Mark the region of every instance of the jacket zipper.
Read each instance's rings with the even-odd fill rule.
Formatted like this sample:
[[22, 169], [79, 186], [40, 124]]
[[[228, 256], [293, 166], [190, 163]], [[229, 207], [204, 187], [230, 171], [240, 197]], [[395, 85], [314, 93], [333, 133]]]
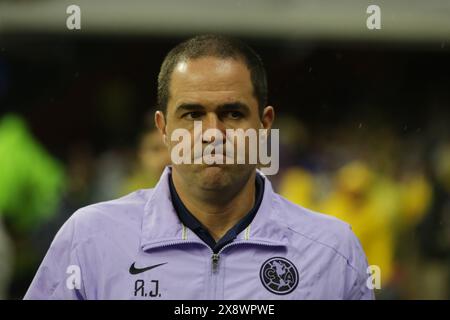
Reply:
[[217, 296], [217, 285], [219, 274], [218, 276], [219, 261], [220, 257], [218, 253], [213, 252], [211, 258], [211, 264], [212, 268], [210, 274], [210, 283], [211, 283], [209, 295], [209, 299], [214, 300], [216, 300]]
[[213, 253], [212, 256], [212, 272], [215, 273], [217, 272], [219, 260], [220, 257], [219, 254]]
[[212, 282], [211, 289], [209, 294], [210, 300], [217, 300], [217, 283], [219, 275], [219, 269], [220, 255], [223, 251], [225, 249], [234, 245], [243, 244], [243, 243], [248, 244], [252, 244], [264, 246], [280, 246], [281, 244], [268, 243], [264, 243], [260, 242], [245, 240], [247, 241], [239, 241], [230, 243], [226, 245], [216, 253], [210, 248], [212, 253], [211, 260], [211, 284]]
[[179, 240], [178, 241], [166, 242], [166, 243], [154, 246], [147, 246], [142, 249], [146, 250], [151, 249], [159, 247], [164, 247], [181, 244], [197, 244], [205, 246], [211, 251], [211, 263], [210, 282], [211, 284], [208, 296], [212, 300], [216, 300], [217, 296], [217, 283], [219, 275], [219, 270], [220, 254], [227, 248], [235, 245], [244, 244], [251, 244], [265, 246], [280, 246], [283, 244], [271, 243], [267, 242], [267, 243], [255, 241], [248, 240], [242, 241], [242, 240], [230, 243], [226, 245], [216, 253], [207, 245], [204, 243], [199, 241]]

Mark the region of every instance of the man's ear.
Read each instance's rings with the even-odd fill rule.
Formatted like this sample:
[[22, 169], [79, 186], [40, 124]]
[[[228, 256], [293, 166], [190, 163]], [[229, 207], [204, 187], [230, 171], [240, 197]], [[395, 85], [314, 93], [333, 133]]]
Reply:
[[168, 146], [168, 141], [166, 129], [166, 120], [163, 112], [159, 110], [155, 112], [155, 114], [154, 121], [155, 119], [155, 124], [163, 139], [164, 144], [167, 146]]
[[275, 118], [275, 112], [273, 107], [271, 106], [266, 106], [263, 111], [261, 119], [262, 128], [269, 130], [271, 129], [273, 122]]

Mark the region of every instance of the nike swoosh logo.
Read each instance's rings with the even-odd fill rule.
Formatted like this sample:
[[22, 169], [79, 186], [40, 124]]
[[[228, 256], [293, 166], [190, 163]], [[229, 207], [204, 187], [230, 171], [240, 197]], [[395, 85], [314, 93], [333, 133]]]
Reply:
[[133, 275], [134, 275], [142, 273], [157, 267], [167, 264], [167, 262], [165, 263], [158, 264], [143, 268], [136, 268], [135, 266], [135, 262], [130, 266], [129, 273]]

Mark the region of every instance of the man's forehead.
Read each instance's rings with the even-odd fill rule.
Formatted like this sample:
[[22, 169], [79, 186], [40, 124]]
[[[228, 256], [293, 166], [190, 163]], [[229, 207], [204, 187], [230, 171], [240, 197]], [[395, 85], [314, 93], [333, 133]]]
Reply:
[[217, 57], [208, 56], [204, 57], [189, 59], [183, 59], [178, 62], [173, 71], [182, 74], [189, 73], [194, 73], [203, 69], [206, 69], [222, 73], [223, 74], [231, 73], [234, 69], [238, 67], [242, 67], [246, 68], [245, 64], [240, 60], [233, 58], [223, 58]]
[[171, 77], [171, 89], [178, 90], [223, 91], [240, 89], [247, 90], [252, 87], [250, 73], [247, 67], [242, 61], [230, 58], [225, 59], [213, 57], [201, 57], [203, 58], [184, 60], [179, 62], [175, 67]]

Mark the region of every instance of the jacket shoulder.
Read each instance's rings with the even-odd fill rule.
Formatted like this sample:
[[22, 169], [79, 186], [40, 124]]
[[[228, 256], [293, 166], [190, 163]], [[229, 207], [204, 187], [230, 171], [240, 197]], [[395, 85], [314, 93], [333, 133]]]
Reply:
[[153, 189], [141, 189], [116, 199], [96, 203], [80, 208], [72, 214], [61, 229], [60, 232], [70, 229], [73, 233], [73, 240], [77, 241], [81, 241], [99, 234], [105, 234], [121, 230], [125, 228], [130, 228], [134, 230], [141, 226], [145, 206], [149, 198], [153, 194]]
[[283, 221], [286, 227], [294, 233], [301, 241], [306, 239], [318, 245], [325, 246], [329, 248], [349, 261], [352, 261], [355, 250], [360, 250], [361, 248], [359, 241], [354, 234], [350, 225], [339, 219], [329, 215], [311, 210], [293, 203], [279, 195], [276, 195], [275, 204], [277, 207], [276, 213], [280, 216], [276, 220]]

